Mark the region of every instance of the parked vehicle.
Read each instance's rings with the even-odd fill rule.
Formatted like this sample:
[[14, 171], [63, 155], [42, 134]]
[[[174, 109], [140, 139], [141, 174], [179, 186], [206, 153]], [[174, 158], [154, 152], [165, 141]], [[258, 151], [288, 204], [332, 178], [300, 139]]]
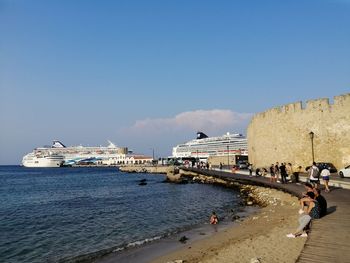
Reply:
[[[324, 169], [326, 168], [330, 170], [330, 173], [336, 173], [337, 171], [336, 167], [331, 163], [321, 162], [317, 163], [316, 162], [316, 166], [319, 168], [320, 172]], [[307, 171], [309, 170], [311, 166], [308, 166], [304, 169]]]
[[248, 169], [249, 163], [246, 161], [242, 161], [237, 163], [237, 168], [242, 169]]
[[350, 165], [347, 166], [339, 171], [339, 176], [342, 178], [346, 177], [350, 177]]

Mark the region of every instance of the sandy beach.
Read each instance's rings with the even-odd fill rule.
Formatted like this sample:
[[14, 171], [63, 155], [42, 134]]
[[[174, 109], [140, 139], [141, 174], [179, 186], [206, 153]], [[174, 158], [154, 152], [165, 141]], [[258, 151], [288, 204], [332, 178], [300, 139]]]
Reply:
[[189, 242], [187, 246], [171, 253], [153, 260], [152, 263], [180, 262], [203, 263], [209, 263], [218, 262], [222, 263], [243, 262], [295, 262], [300, 254], [306, 239], [301, 237], [293, 239], [287, 238], [286, 234], [294, 231], [297, 227], [298, 211], [299, 207], [297, 198], [286, 193], [272, 189], [250, 186], [250, 196], [265, 206], [258, 213], [239, 222], [237, 225], [216, 233], [207, 238], [193, 242]]

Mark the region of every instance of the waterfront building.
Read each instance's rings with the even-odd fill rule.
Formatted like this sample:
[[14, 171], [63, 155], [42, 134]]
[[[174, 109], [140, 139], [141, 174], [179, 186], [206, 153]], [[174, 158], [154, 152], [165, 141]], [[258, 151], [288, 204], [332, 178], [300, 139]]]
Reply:
[[136, 154], [129, 154], [128, 156], [127, 154], [125, 160], [121, 163], [119, 164], [134, 165], [141, 165], [148, 164], [148, 165], [152, 164], [153, 158], [149, 156], [142, 155]]

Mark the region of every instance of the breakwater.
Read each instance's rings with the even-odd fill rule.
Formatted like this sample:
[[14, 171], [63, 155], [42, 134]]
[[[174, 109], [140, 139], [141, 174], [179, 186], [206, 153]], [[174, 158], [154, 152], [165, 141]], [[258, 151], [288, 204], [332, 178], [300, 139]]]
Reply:
[[264, 207], [271, 203], [271, 199], [269, 195], [270, 191], [269, 189], [260, 188], [254, 185], [246, 184], [237, 181], [231, 180], [228, 178], [221, 178], [211, 175], [205, 173], [206, 170], [199, 170], [197, 171], [181, 169], [180, 168], [179, 173], [180, 178], [187, 178], [193, 182], [198, 183], [219, 185], [228, 188], [233, 188], [240, 192], [241, 197], [244, 201], [245, 205], [257, 205], [261, 207]]
[[173, 166], [157, 166], [159, 165], [154, 166], [136, 165], [129, 165], [125, 166], [120, 166], [119, 169], [120, 171], [130, 173], [145, 173], [162, 174], [166, 174], [174, 168]]

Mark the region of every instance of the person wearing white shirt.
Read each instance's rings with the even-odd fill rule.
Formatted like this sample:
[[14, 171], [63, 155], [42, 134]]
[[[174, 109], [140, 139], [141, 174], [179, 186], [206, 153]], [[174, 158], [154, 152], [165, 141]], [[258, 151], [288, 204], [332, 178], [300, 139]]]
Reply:
[[314, 184], [315, 184], [316, 187], [314, 188], [318, 188], [319, 180], [319, 174], [320, 176], [319, 168], [317, 167], [315, 162], [313, 162], [313, 164], [308, 171], [309, 175], [309, 181]]
[[329, 192], [330, 191], [329, 188], [328, 183], [329, 185], [330, 172], [328, 168], [324, 168], [321, 172], [321, 174], [324, 184], [325, 188], [325, 192]]

